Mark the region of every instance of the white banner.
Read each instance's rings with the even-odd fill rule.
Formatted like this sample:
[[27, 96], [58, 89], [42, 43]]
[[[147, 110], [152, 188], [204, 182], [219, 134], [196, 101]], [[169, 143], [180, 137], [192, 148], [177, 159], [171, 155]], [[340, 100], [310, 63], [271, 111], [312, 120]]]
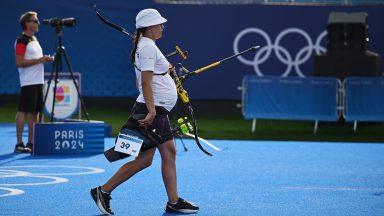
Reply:
[[[72, 115], [78, 111], [79, 98], [75, 86], [72, 79], [60, 79], [58, 83], [57, 82], [55, 101], [54, 114], [54, 118], [59, 119], [63, 119], [72, 117]], [[54, 84], [54, 80], [52, 80], [45, 105], [45, 113], [49, 116], [51, 116], [52, 106], [53, 102]], [[44, 95], [46, 95], [48, 84], [46, 79], [44, 86]]]

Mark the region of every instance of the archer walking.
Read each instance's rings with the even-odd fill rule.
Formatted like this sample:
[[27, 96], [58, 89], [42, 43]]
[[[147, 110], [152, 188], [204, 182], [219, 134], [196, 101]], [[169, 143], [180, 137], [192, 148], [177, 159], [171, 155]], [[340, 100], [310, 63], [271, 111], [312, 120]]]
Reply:
[[[155, 129], [159, 135], [170, 134], [171, 130], [168, 114], [173, 108], [177, 101], [177, 93], [175, 84], [169, 73], [169, 63], [157, 46], [155, 42], [162, 37], [165, 20], [156, 9], [144, 9], [137, 14], [136, 19], [136, 33], [134, 41], [134, 47], [131, 53], [131, 60], [135, 66], [136, 78], [136, 83], [140, 93], [131, 111], [131, 116], [145, 113], [146, 117], [138, 122], [140, 126], [151, 130]], [[200, 210], [198, 206], [179, 197], [177, 188], [176, 167], [176, 151], [172, 134], [165, 138], [166, 141], [162, 144], [157, 146], [161, 156], [162, 165], [161, 166], [162, 176], [168, 198], [165, 209], [166, 213], [194, 213]], [[114, 214], [110, 207], [111, 194], [114, 189], [137, 173], [151, 165], [156, 148], [152, 148], [139, 154], [137, 158], [124, 164], [106, 183], [101, 186], [91, 189], [91, 195], [101, 212], [108, 215]], [[124, 125], [128, 125], [133, 121], [137, 121], [130, 117]]]

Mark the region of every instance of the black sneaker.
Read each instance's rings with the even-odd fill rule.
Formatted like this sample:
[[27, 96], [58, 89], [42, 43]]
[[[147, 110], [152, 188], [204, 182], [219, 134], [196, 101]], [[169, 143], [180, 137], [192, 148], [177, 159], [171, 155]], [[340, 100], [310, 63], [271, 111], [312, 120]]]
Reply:
[[24, 152], [28, 153], [32, 153], [33, 148], [33, 144], [31, 143], [27, 143], [26, 148], [25, 146], [25, 151]]
[[176, 204], [172, 204], [168, 202], [167, 201], [166, 210], [165, 208], [166, 213], [185, 213], [187, 214], [192, 213], [197, 213], [195, 212], [199, 211], [199, 207], [196, 205], [181, 198], [179, 198], [177, 203]]
[[25, 151], [25, 147], [23, 142], [19, 142], [21, 143], [17, 143], [15, 146], [14, 152], [17, 153], [24, 153]]
[[114, 215], [114, 214], [110, 208], [110, 200], [112, 199], [110, 195], [101, 191], [101, 186], [99, 186], [99, 187], [91, 189], [90, 192], [91, 195], [96, 204], [101, 212], [107, 215]]

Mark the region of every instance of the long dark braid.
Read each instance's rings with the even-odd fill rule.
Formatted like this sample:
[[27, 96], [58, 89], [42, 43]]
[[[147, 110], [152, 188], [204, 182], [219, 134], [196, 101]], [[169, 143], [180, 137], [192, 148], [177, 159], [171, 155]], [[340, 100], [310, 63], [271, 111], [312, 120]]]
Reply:
[[134, 65], [135, 63], [135, 56], [137, 49], [137, 48], [140, 38], [145, 31], [145, 28], [140, 28], [136, 30], [135, 35], [134, 42], [134, 46], [131, 52], [131, 61]]

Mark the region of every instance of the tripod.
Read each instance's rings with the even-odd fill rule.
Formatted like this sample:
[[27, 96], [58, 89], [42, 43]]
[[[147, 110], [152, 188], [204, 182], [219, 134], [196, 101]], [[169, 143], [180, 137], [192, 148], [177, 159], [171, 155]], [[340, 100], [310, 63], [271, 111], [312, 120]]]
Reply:
[[[81, 104], [81, 108], [86, 117], [87, 121], [90, 121], [89, 118], [86, 108], [81, 95], [80, 94], [77, 83], [73, 74], [71, 65], [66, 51], [64, 46], [62, 45], [63, 25], [57, 25], [56, 27], [56, 31], [57, 43], [56, 52], [54, 56], [54, 61], [52, 67], [52, 68], [48, 82], [47, 90], [44, 96], [44, 99], [43, 104], [45, 105], [49, 91], [52, 80], [54, 79], [53, 96], [53, 101], [51, 110], [51, 114], [50, 121], [53, 122], [54, 116], [55, 107], [56, 99], [55, 101], [56, 95], [57, 84], [59, 83], [58, 75], [59, 71], [62, 71], [62, 67], [63, 65], [62, 60], [62, 56], [64, 56], [65, 62], [66, 64], [74, 85], [77, 92], [77, 94]], [[40, 115], [39, 122], [42, 122], [42, 115]], [[42, 112], [40, 113], [43, 113], [43, 109]], [[44, 110], [44, 105], [43, 108]]]

